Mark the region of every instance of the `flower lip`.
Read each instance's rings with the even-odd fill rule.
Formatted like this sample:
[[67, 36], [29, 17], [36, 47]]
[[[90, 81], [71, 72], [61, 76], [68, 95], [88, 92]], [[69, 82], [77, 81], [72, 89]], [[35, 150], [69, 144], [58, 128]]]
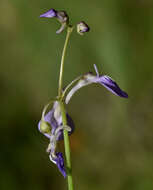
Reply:
[[57, 11], [55, 9], [51, 9], [46, 12], [40, 15], [40, 17], [45, 17], [50, 18], [57, 17]]
[[64, 161], [63, 154], [61, 152], [57, 152], [56, 154], [57, 158], [55, 160], [57, 166], [59, 170], [62, 174], [64, 177], [64, 179], [67, 175], [65, 170]]
[[102, 75], [104, 76], [100, 76], [97, 80], [97, 82], [101, 84], [102, 85], [111, 92], [116, 95], [124, 98], [128, 98], [128, 94], [122, 90], [120, 88], [114, 80], [110, 77], [106, 75]]

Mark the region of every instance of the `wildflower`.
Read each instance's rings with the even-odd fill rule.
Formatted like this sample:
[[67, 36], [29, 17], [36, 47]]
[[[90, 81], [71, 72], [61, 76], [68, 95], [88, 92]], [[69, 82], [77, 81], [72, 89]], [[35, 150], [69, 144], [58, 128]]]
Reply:
[[81, 35], [85, 34], [84, 33], [89, 31], [90, 29], [88, 25], [83, 21], [81, 21], [81, 22], [77, 24], [77, 32]]
[[61, 152], [57, 152], [56, 154], [56, 149], [57, 141], [62, 140], [63, 140], [63, 131], [64, 129], [67, 130], [69, 135], [70, 135], [73, 133], [74, 129], [74, 125], [73, 121], [69, 115], [67, 114], [66, 113], [67, 121], [67, 125], [63, 127], [62, 118], [59, 102], [57, 101], [55, 101], [52, 109], [43, 117], [42, 118], [38, 125], [38, 127], [39, 131], [45, 135], [50, 141], [49, 146], [48, 144], [47, 152], [49, 153], [49, 157], [52, 162], [57, 165], [58, 168], [64, 177], [66, 177], [66, 173], [64, 165], [64, 160], [63, 156]]
[[96, 73], [96, 75], [95, 75], [90, 72], [82, 76], [82, 77], [75, 86], [71, 89], [67, 95], [65, 101], [67, 105], [68, 103], [75, 92], [81, 88], [90, 84], [94, 83], [98, 83], [102, 85], [106, 88], [111, 92], [114, 94], [123, 98], [128, 98], [128, 94], [122, 90], [120, 88], [114, 80], [110, 77], [106, 75], [104, 75], [100, 76], [97, 68], [95, 64], [94, 66]]
[[51, 9], [46, 12], [40, 15], [40, 17], [52, 18], [55, 17], [61, 24], [61, 25], [60, 29], [56, 31], [57, 34], [61, 33], [65, 28], [68, 24], [69, 22], [69, 18], [66, 12], [64, 11], [58, 11], [54, 9]]

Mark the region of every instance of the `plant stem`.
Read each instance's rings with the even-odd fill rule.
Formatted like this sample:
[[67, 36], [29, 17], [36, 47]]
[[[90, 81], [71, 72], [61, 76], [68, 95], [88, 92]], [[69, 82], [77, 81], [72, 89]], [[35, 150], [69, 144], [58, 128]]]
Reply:
[[[62, 87], [63, 79], [64, 63], [66, 50], [68, 43], [70, 35], [73, 29], [73, 28], [69, 26], [67, 29], [67, 33], [65, 42], [62, 54], [61, 63], [59, 79], [59, 87], [58, 91], [59, 101], [62, 117], [62, 121], [64, 126], [67, 125], [67, 121], [66, 114], [65, 106], [61, 98], [59, 97], [62, 97]], [[70, 152], [70, 145], [69, 140], [68, 131], [64, 129], [63, 133], [64, 135], [64, 144], [65, 150], [66, 166], [67, 178], [68, 186], [68, 190], [73, 190], [73, 186], [72, 173], [71, 163]]]
[[[67, 174], [68, 188], [68, 190], [73, 190], [73, 186], [72, 171], [71, 164], [70, 149], [70, 145], [69, 140], [68, 131], [64, 130], [64, 139], [65, 153], [66, 161], [66, 165], [67, 171], [66, 169]], [[65, 109], [64, 104], [63, 102], [60, 102], [60, 105], [62, 116], [63, 125], [67, 125], [66, 113]]]
[[62, 88], [63, 78], [64, 64], [66, 50], [68, 43], [70, 35], [73, 29], [70, 25], [67, 29], [67, 33], [65, 42], [62, 54], [61, 63], [60, 72], [59, 79], [59, 83], [58, 96], [60, 97], [62, 93]]

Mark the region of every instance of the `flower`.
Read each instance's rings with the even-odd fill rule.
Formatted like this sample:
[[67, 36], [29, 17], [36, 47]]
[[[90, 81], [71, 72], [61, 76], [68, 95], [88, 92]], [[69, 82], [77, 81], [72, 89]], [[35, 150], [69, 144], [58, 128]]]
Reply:
[[[69, 135], [70, 135], [73, 133], [74, 129], [74, 125], [73, 121], [70, 116], [66, 112], [67, 121], [67, 125], [63, 127], [62, 118], [59, 102], [57, 101], [55, 101], [53, 105], [53, 108], [43, 117], [42, 118], [40, 122], [39, 120], [38, 127], [39, 131], [44, 134], [48, 139], [49, 137], [50, 142], [48, 146], [47, 151], [49, 153], [49, 157], [52, 162], [57, 165], [58, 168], [64, 177], [66, 177], [66, 173], [64, 165], [64, 161], [63, 154], [60, 152], [56, 152], [56, 149], [57, 141], [62, 140], [63, 140], [63, 131], [64, 129], [67, 130]], [[45, 105], [45, 107], [44, 110], [46, 107]]]
[[81, 35], [82, 35], [86, 32], [89, 32], [90, 29], [88, 25], [83, 21], [81, 21], [81, 22], [77, 24], [77, 32]]
[[[50, 139], [51, 138], [51, 134], [55, 134], [55, 130], [64, 124], [62, 122], [62, 117], [60, 109], [60, 106], [58, 102], [56, 101], [55, 101], [52, 109], [46, 114], [44, 118], [44, 119], [46, 123], [50, 125], [51, 133], [43, 133], [46, 137]], [[75, 128], [74, 123], [72, 119], [68, 114], [67, 112], [66, 114], [67, 120], [67, 124], [71, 129], [71, 131], [69, 131], [69, 135], [71, 135], [73, 133], [74, 129]], [[63, 140], [63, 130], [62, 128], [59, 132], [59, 134], [56, 140]], [[38, 126], [39, 131], [42, 133], [41, 128], [40, 130], [41, 122], [45, 122], [44, 121], [39, 121]]]
[[95, 64], [94, 66], [96, 73], [96, 75], [94, 75], [94, 74], [90, 72], [82, 76], [82, 77], [74, 87], [70, 90], [65, 99], [65, 103], [68, 104], [71, 98], [76, 91], [83, 87], [93, 83], [98, 83], [102, 85], [106, 88], [111, 92], [114, 94], [123, 98], [128, 98], [128, 94], [122, 90], [120, 88], [114, 80], [110, 77], [106, 75], [102, 75], [100, 76], [97, 68]]
[[60, 29], [56, 31], [57, 34], [61, 33], [65, 28], [68, 24], [69, 22], [69, 18], [66, 12], [64, 11], [58, 11], [54, 9], [51, 9], [46, 12], [40, 15], [40, 17], [51, 18], [55, 17], [61, 24], [61, 25]]

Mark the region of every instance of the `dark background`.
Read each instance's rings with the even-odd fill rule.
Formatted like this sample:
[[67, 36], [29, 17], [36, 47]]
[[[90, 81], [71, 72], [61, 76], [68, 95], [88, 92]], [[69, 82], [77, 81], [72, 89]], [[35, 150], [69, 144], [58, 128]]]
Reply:
[[129, 95], [129, 99], [123, 99], [115, 96], [99, 85], [94, 84], [80, 90], [73, 98], [67, 108], [75, 123], [76, 127], [75, 133], [71, 137], [71, 146], [73, 170], [75, 189], [84, 190], [153, 190], [153, 184], [153, 71], [153, 0], [87, 0], [67, 1], [31, 0], [0, 0], [0, 133], [0, 190], [33, 190], [66, 189], [66, 181], [58, 171], [55, 165], [50, 162], [45, 151], [48, 143], [47, 139], [37, 131], [37, 125], [41, 115], [42, 108], [49, 100], [57, 95], [58, 82], [61, 54], [65, 38], [65, 32], [59, 35], [54, 32], [61, 26], [55, 19], [40, 19], [39, 15], [51, 8], [59, 10], [67, 10], [72, 24], [84, 20], [89, 24], [91, 31], [87, 34], [80, 36], [74, 31], [71, 37], [66, 58], [64, 74], [64, 84], [67, 84], [79, 75], [93, 70], [93, 64], [96, 63], [101, 73], [110, 75]]

